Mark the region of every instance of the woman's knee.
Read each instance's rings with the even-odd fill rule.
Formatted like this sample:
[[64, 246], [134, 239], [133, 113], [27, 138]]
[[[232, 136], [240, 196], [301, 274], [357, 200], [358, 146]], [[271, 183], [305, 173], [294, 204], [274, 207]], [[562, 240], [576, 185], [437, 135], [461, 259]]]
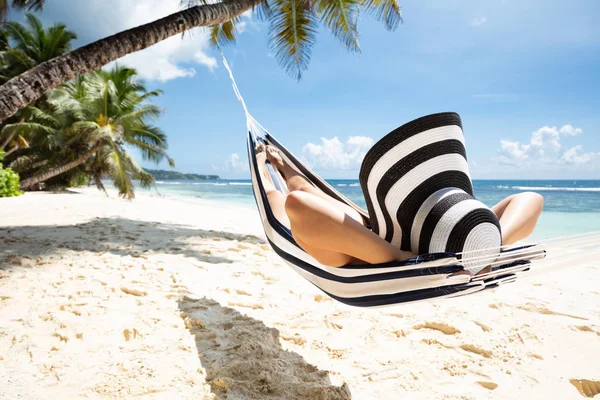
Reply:
[[538, 193], [534, 192], [523, 192], [525, 193], [521, 193], [521, 196], [525, 198], [537, 211], [541, 213], [544, 203], [544, 199], [542, 195]]
[[305, 192], [298, 190], [289, 193], [286, 198], [285, 204], [285, 208], [286, 212], [290, 218], [295, 216], [299, 216], [305, 214], [310, 208], [310, 199], [311, 195]]

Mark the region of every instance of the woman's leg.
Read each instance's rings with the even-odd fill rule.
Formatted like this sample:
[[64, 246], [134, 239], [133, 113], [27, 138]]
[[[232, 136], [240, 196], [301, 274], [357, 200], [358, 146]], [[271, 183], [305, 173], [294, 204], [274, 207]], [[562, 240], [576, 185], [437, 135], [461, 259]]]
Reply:
[[276, 189], [266, 165], [266, 153], [264, 147], [262, 145], [257, 148], [257, 153], [256, 155], [258, 167], [266, 194], [273, 212], [278, 221], [289, 229], [290, 227], [290, 222], [285, 210], [285, 204], [286, 196], [278, 190]]
[[301, 191], [312, 194], [330, 203], [332, 206], [341, 210], [346, 214], [360, 223], [364, 225], [363, 217], [353, 208], [331, 197], [315, 186], [284, 161], [277, 149], [271, 146], [266, 147], [268, 160], [281, 172], [285, 179], [289, 192], [297, 191]]
[[[309, 254], [322, 264], [330, 266], [340, 266], [356, 263], [379, 263], [407, 259], [414, 256], [410, 253], [401, 251], [393, 246], [365, 227], [360, 214], [350, 207], [328, 196], [283, 162], [277, 150], [267, 146], [267, 158], [284, 175], [290, 193], [286, 196], [276, 190], [270, 178], [262, 153], [259, 163], [271, 207], [279, 220], [286, 219], [297, 243]], [[284, 204], [283, 217], [281, 211], [281, 204]]]
[[373, 264], [395, 261], [405, 260], [413, 256], [411, 253], [399, 250], [338, 208], [319, 196], [298, 189], [288, 195], [285, 204], [285, 209], [290, 221], [292, 233], [298, 244], [322, 264], [332, 266], [341, 266], [353, 263], [362, 262]]
[[509, 196], [494, 206], [493, 205], [492, 210], [499, 218], [502, 232], [502, 239], [503, 245], [510, 245], [529, 236], [534, 230], [543, 208], [543, 197], [537, 193], [529, 192], [525, 192]]

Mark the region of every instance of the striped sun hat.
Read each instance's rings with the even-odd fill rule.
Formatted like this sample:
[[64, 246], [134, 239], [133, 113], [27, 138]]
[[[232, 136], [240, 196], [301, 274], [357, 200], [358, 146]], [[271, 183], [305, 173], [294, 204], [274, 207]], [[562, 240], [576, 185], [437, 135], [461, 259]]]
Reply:
[[[475, 199], [467, 162], [461, 120], [457, 113], [439, 113], [420, 118], [401, 126], [384, 137], [371, 148], [365, 157], [361, 167], [360, 180], [370, 216], [372, 230], [386, 240], [401, 249], [417, 254], [444, 252], [462, 253], [467, 251], [472, 257], [499, 252], [501, 241], [500, 225], [497, 217], [486, 205]], [[478, 264], [474, 259], [470, 264]]]

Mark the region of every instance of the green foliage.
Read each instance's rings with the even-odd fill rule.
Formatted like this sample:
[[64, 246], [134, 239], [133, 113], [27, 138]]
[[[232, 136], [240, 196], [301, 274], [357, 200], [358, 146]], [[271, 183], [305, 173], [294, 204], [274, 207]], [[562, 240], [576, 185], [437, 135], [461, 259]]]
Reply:
[[76, 34], [68, 30], [65, 24], [57, 23], [48, 28], [44, 28], [41, 20], [31, 13], [26, 13], [25, 17], [26, 23], [22, 24], [18, 22], [10, 21], [4, 24], [0, 38], [0, 82], [3, 82], [28, 70], [41, 63], [63, 54], [71, 49], [71, 41], [77, 38]]
[[9, 197], [18, 196], [23, 193], [19, 190], [19, 175], [15, 172], [10, 169], [11, 168], [5, 169], [3, 168], [1, 163], [3, 159], [4, 151], [0, 148], [0, 197]]
[[44, 6], [45, 0], [12, 0], [12, 2], [9, 0], [0, 0], [0, 21], [4, 22], [9, 10], [9, 6], [11, 6], [15, 9], [20, 10], [24, 9], [37, 11], [42, 10]]
[[[316, 33], [320, 23], [335, 36], [349, 51], [360, 52], [358, 22], [361, 11], [382, 22], [387, 30], [394, 31], [402, 21], [400, 4], [395, 0], [262, 0], [253, 10], [260, 20], [269, 22], [269, 46], [279, 64], [288, 74], [300, 80], [303, 72], [308, 68], [312, 48], [316, 40]], [[209, 31], [212, 44], [218, 46], [233, 43], [239, 26], [243, 24], [242, 18], [238, 16], [228, 22], [210, 27]], [[213, 3], [208, 0], [181, 0], [182, 7], [189, 7]]]
[[[6, 127], [6, 133], [19, 133], [24, 130], [36, 138], [31, 148], [22, 151], [21, 157], [30, 157], [31, 161], [14, 164], [20, 169], [45, 159], [49, 162], [30, 172], [30, 176], [52, 175], [45, 179], [48, 187], [57, 188], [70, 186], [93, 180], [100, 189], [104, 189], [101, 178], [110, 177], [122, 196], [128, 198], [134, 198], [134, 179], [144, 188], [153, 185], [154, 178], [140, 167], [127, 151], [135, 148], [144, 159], [158, 163], [164, 159], [174, 166], [173, 160], [166, 154], [167, 144], [165, 132], [151, 124], [162, 114], [162, 109], [151, 103], [152, 98], [160, 95], [162, 91], [148, 91], [134, 69], [116, 66], [109, 71], [100, 70], [74, 80], [48, 93], [42, 105], [29, 107], [23, 111], [28, 121], [18, 122]], [[75, 162], [75, 166], [56, 177], [51, 174], [69, 162]]]
[[145, 171], [152, 175], [155, 179], [160, 180], [218, 180], [220, 176], [216, 175], [206, 175], [185, 173], [177, 172], [178, 171], [161, 170], [145, 169]]

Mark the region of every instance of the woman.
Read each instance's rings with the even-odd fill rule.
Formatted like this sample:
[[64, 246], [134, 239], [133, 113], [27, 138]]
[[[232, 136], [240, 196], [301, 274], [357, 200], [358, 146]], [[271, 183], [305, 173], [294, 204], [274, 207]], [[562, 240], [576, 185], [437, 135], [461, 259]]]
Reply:
[[[398, 249], [366, 227], [363, 219], [357, 211], [345, 204], [329, 196], [316, 187], [290, 166], [286, 164], [276, 148], [269, 146], [261, 146], [258, 150], [257, 158], [266, 193], [275, 216], [281, 223], [290, 229], [295, 240], [303, 249], [321, 264], [336, 267], [352, 264], [374, 264], [406, 260], [416, 255]], [[533, 232], [543, 207], [543, 197], [536, 193], [526, 192], [507, 197], [491, 208], [500, 221], [503, 245], [509, 245], [525, 238]], [[285, 195], [276, 189], [266, 167], [267, 160], [278, 169], [285, 179], [290, 194]]]

